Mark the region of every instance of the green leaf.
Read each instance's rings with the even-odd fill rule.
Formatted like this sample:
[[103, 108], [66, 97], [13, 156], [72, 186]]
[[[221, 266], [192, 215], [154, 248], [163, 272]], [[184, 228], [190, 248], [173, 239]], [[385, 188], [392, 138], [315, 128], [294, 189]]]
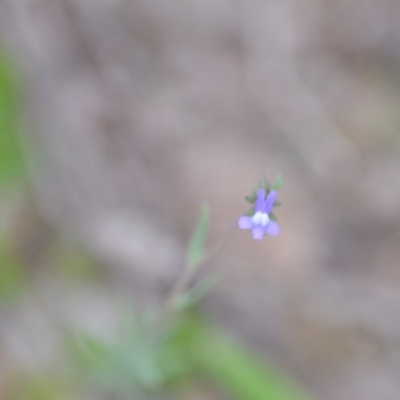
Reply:
[[178, 297], [174, 306], [175, 310], [180, 310], [187, 309], [193, 306], [198, 303], [211, 288], [221, 281], [221, 275], [216, 272], [211, 274], [206, 277], [191, 289], [185, 292], [180, 296]]
[[253, 195], [251, 196], [247, 196], [246, 195], [245, 200], [251, 204], [254, 204], [256, 199], [257, 198]]
[[229, 399], [236, 400], [303, 400], [307, 399], [300, 389], [286, 376], [281, 372], [261, 360], [250, 351], [235, 342], [228, 341], [226, 337], [221, 335], [216, 332], [208, 332], [203, 330], [202, 334], [195, 343], [195, 356], [200, 368], [208, 378], [227, 391]]
[[300, 387], [283, 372], [259, 357], [245, 346], [236, 341], [231, 340], [224, 334], [211, 326], [201, 319], [192, 314], [184, 319], [180, 327], [176, 332], [173, 345], [174, 349], [173, 353], [175, 358], [185, 360], [186, 364], [196, 378], [203, 377], [225, 392], [228, 399], [236, 400], [309, 400]]
[[269, 216], [272, 221], [277, 221], [277, 218], [275, 214], [274, 213], [270, 213]]
[[191, 268], [195, 268], [199, 264], [203, 258], [204, 252], [204, 247], [208, 229], [209, 221], [209, 211], [207, 206], [203, 205], [201, 209], [200, 215], [193, 233], [188, 247], [187, 254], [187, 260], [188, 264]]
[[278, 191], [281, 187], [283, 183], [283, 175], [281, 172], [277, 177], [272, 185], [272, 189]]

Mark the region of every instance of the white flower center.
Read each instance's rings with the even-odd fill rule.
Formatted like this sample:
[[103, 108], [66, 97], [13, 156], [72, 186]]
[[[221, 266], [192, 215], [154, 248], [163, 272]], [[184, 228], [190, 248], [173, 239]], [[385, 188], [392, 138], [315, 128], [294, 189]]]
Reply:
[[259, 225], [263, 227], [265, 227], [268, 223], [270, 220], [270, 219], [267, 213], [257, 212], [256, 212], [252, 218], [252, 220], [255, 225]]

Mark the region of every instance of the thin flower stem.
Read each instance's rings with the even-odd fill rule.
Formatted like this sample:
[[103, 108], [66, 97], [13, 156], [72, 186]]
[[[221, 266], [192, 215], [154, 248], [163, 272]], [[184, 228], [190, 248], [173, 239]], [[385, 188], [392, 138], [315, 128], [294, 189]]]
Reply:
[[221, 238], [207, 253], [201, 260], [200, 262], [195, 265], [186, 264], [182, 274], [176, 283], [171, 292], [167, 298], [163, 312], [161, 314], [164, 318], [168, 315], [173, 311], [173, 307], [176, 301], [179, 297], [187, 288], [196, 273], [198, 269], [206, 264], [214, 257], [215, 257], [222, 248], [233, 236], [237, 231], [237, 223], [235, 222], [226, 232]]

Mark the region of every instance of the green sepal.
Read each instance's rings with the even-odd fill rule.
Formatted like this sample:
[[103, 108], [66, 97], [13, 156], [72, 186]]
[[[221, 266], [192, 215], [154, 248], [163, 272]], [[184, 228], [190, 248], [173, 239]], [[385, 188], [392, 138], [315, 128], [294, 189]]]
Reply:
[[256, 200], [256, 196], [255, 198], [254, 194], [251, 196], [247, 196], [246, 195], [245, 200], [251, 204], [254, 204]]
[[270, 213], [269, 216], [269, 218], [273, 221], [277, 221], [277, 218], [275, 214], [274, 213]]
[[280, 207], [282, 204], [283, 203], [279, 201], [275, 201], [273, 205], [273, 207]]

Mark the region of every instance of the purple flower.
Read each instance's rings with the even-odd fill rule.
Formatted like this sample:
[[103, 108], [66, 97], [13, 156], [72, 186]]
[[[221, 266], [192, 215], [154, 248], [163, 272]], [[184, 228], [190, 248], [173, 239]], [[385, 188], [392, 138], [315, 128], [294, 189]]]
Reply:
[[257, 193], [257, 197], [254, 209], [255, 212], [253, 216], [243, 216], [239, 218], [238, 225], [240, 229], [251, 229], [252, 231], [253, 238], [257, 240], [261, 240], [265, 234], [272, 236], [278, 236], [280, 229], [277, 223], [271, 220], [269, 215], [276, 199], [277, 193], [274, 189], [271, 191], [265, 199], [265, 189], [260, 188]]

